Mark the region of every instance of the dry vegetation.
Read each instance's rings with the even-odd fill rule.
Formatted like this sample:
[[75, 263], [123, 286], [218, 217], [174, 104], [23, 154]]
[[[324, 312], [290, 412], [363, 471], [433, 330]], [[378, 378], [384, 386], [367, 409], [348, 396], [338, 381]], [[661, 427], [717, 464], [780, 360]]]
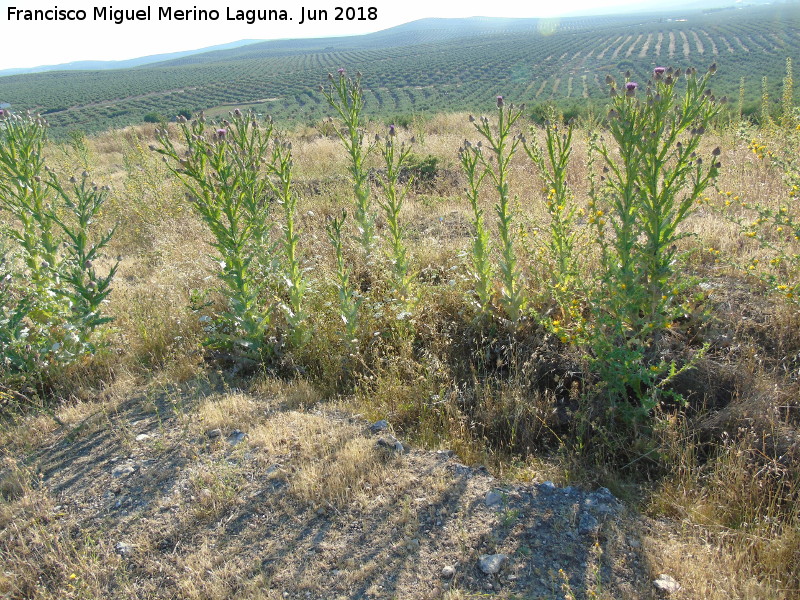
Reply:
[[[292, 131], [303, 260], [310, 273], [315, 339], [304, 348], [284, 351], [259, 374], [208, 358], [201, 346], [203, 313], [190, 310], [192, 292], [218, 304], [208, 235], [157, 155], [144, 149], [156, 138], [152, 126], [113, 131], [86, 140], [84, 146], [51, 147], [53, 159], [66, 171], [85, 161], [93, 178], [114, 190], [102, 220], [122, 223], [106, 254], [122, 257], [106, 311], [115, 317], [107, 346], [90, 364], [75, 366], [48, 385], [47, 410], [6, 410], [0, 434], [0, 594], [9, 598], [278, 598], [286, 588], [296, 597], [386, 597], [455, 599], [475, 597], [467, 579], [446, 585], [433, 570], [408, 559], [423, 510], [453, 510], [452, 547], [423, 548], [423, 557], [477, 555], [491, 535], [458, 528], [459, 506], [440, 499], [456, 484], [423, 453], [396, 460], [377, 453], [361, 419], [387, 418], [399, 436], [424, 449], [451, 448], [465, 463], [484, 464], [508, 482], [553, 480], [565, 484], [608, 487], [636, 512], [628, 525], [642, 537], [647, 576], [670, 572], [684, 587], [672, 598], [795, 598], [800, 592], [800, 540], [797, 381], [800, 351], [798, 307], [770, 294], [745, 265], [770, 259], [769, 251], [746, 237], [714, 207], [735, 196], [769, 206], [787, 198], [781, 171], [753, 154], [730, 128], [713, 133], [704, 143], [722, 148], [719, 189], [686, 225], [696, 235], [681, 242], [696, 251], [688, 261], [704, 299], [675, 334], [675, 345], [710, 346], [706, 355], [674, 384], [690, 402], [683, 411], [667, 405], [656, 414], [654, 430], [622, 441], [575, 418], [583, 356], [532, 325], [518, 340], [500, 335], [486, 344], [472, 328], [464, 299], [470, 284], [465, 264], [472, 229], [455, 149], [475, 133], [464, 114], [420, 119], [399, 136], [416, 138], [415, 153], [439, 158], [437, 179], [414, 188], [401, 214], [421, 289], [413, 340], [385, 337], [392, 318], [381, 313], [381, 265], [362, 265], [353, 251], [354, 276], [375, 291], [364, 314], [364, 342], [356, 360], [341, 361], [332, 277], [334, 266], [324, 224], [353, 201], [339, 142], [312, 129]], [[538, 281], [538, 236], [547, 220], [541, 183], [529, 162], [518, 155], [509, 181], [527, 238], [527, 281], [540, 309], [550, 306]], [[588, 194], [587, 140], [579, 130], [569, 180], [579, 200]], [[646, 597], [651, 587], [605, 589], [596, 582], [577, 585], [578, 597]], [[137, 484], [112, 476], [113, 467], [135, 464]], [[377, 532], [356, 537], [348, 520], [361, 519]], [[225, 440], [235, 429], [247, 434], [244, 442], [230, 447]], [[603, 550], [613, 562], [625, 559], [610, 540]], [[552, 598], [572, 591], [555, 581]], [[114, 545], [121, 540], [132, 545], [130, 557]], [[766, 143], [782, 143], [777, 132]]]

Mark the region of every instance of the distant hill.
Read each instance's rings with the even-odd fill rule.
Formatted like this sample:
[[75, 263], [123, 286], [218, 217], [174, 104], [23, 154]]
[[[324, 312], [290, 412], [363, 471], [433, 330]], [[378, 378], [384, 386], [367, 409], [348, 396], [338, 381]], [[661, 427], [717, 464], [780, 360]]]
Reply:
[[800, 65], [800, 5], [794, 2], [761, 6], [625, 15], [608, 15], [554, 19], [425, 19], [363, 36], [261, 42], [183, 56], [128, 69], [54, 72], [8, 76], [0, 79], [0, 102], [11, 103], [12, 109], [31, 109], [43, 112], [57, 131], [72, 129], [94, 131], [160, 117], [171, 118], [180, 111], [226, 110], [233, 106], [249, 107], [283, 121], [314, 123], [330, 112], [316, 88], [339, 67], [361, 72], [371, 115], [386, 119], [440, 111], [487, 110], [497, 94], [531, 106], [554, 100], [567, 107], [605, 101], [605, 75], [630, 71], [636, 80], [645, 81], [656, 65], [705, 68], [713, 62], [719, 66], [714, 92], [737, 98], [742, 78], [748, 100], [755, 104], [764, 75], [775, 98], [785, 72], [787, 56]]
[[16, 75], [54, 71], [95, 70], [125, 69], [164, 61], [177, 59], [195, 54], [234, 48], [254, 43], [260, 40], [240, 40], [234, 42], [206, 47], [198, 49], [153, 55], [122, 60], [108, 61], [91, 60], [57, 64], [53, 65], [45, 65], [28, 68], [16, 68], [0, 70], [0, 77], [11, 75]]

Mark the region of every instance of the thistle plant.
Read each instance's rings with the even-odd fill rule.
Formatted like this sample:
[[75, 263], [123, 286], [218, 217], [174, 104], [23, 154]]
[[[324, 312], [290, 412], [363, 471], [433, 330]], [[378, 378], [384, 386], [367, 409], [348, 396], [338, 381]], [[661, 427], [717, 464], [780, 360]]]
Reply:
[[62, 217], [54, 213], [51, 217], [61, 230], [65, 250], [60, 263], [60, 277], [67, 285], [55, 289], [54, 294], [63, 297], [70, 308], [70, 316], [66, 326], [68, 346], [77, 347], [72, 351], [83, 352], [96, 349], [92, 343], [92, 333], [100, 326], [111, 321], [111, 318], [102, 316], [101, 308], [111, 290], [111, 284], [119, 264], [114, 264], [105, 276], [101, 276], [94, 265], [114, 235], [116, 226], [97, 237], [90, 238], [91, 225], [98, 217], [110, 190], [107, 186], [99, 187], [88, 179], [89, 173], [85, 172], [79, 183], [76, 178], [71, 178], [69, 188], [64, 188], [56, 176], [52, 176], [48, 184], [59, 195], [63, 207], [67, 209]]
[[47, 141], [47, 123], [39, 117], [31, 115], [17, 116], [0, 110], [0, 207], [10, 218], [0, 237], [8, 247], [0, 271], [0, 352], [3, 358], [0, 371], [23, 379], [31, 374], [40, 377], [52, 367], [66, 366], [95, 351], [100, 340], [98, 328], [112, 320], [102, 315], [101, 309], [108, 295], [117, 266], [112, 266], [104, 277], [100, 275], [94, 265], [114, 234], [115, 227], [98, 237], [94, 232], [94, 223], [107, 199], [108, 189], [91, 183], [85, 171], [81, 180], [72, 177], [70, 186], [63, 186], [58, 175], [45, 164], [44, 151]]
[[785, 129], [790, 130], [797, 124], [795, 110], [793, 100], [793, 73], [791, 56], [786, 58], [786, 74], [783, 80], [783, 84], [781, 104], [782, 108], [782, 124]]
[[[600, 307], [592, 343], [595, 359], [613, 402], [633, 391], [640, 404], [629, 418], [645, 417], [656, 403], [664, 382], [681, 369], [665, 361], [656, 353], [665, 330], [671, 327], [680, 305], [682, 286], [675, 272], [682, 259], [676, 244], [687, 235], [681, 227], [695, 210], [707, 187], [713, 183], [718, 173], [720, 148], [715, 148], [705, 160], [699, 154], [700, 142], [707, 128], [721, 108], [706, 85], [716, 69], [714, 65], [701, 77], [692, 69], [687, 70], [683, 95], [677, 91], [681, 70], [657, 68], [644, 91], [633, 81], [626, 81], [620, 91], [610, 79], [612, 99], [609, 128], [616, 152], [600, 141], [594, 148], [604, 163], [604, 183], [592, 199], [589, 209], [603, 216], [594, 221], [603, 257], [604, 279], [600, 297], [595, 304]], [[606, 222], [614, 234], [608, 237], [605, 231]]]
[[515, 248], [515, 225], [508, 180], [510, 169], [510, 163], [521, 142], [521, 137], [512, 134], [514, 126], [521, 114], [524, 107], [516, 107], [512, 104], [506, 106], [502, 96], [497, 96], [497, 126], [494, 128], [487, 117], [471, 118], [475, 128], [488, 144], [485, 150], [477, 154], [493, 183], [498, 195], [498, 201], [495, 206], [501, 247], [501, 255], [498, 267], [500, 272], [502, 285], [500, 299], [501, 304], [509, 320], [516, 324], [522, 315], [527, 301]]
[[5, 233], [18, 244], [28, 277], [36, 294], [41, 298], [45, 297], [53, 282], [53, 273], [59, 261], [58, 250], [60, 241], [54, 233], [55, 224], [51, 217], [53, 211], [52, 198], [46, 180], [44, 150], [47, 139], [47, 124], [41, 117], [28, 115], [22, 116], [13, 115], [5, 111], [0, 111], [0, 208], [19, 221], [19, 228], [7, 228]]
[[774, 123], [771, 117], [768, 81], [766, 74], [762, 79], [762, 87], [759, 124], [761, 128], [768, 129], [772, 127]]
[[346, 210], [341, 215], [337, 218], [331, 218], [326, 225], [326, 233], [334, 251], [336, 262], [336, 273], [335, 271], [337, 293], [339, 302], [339, 313], [344, 325], [343, 339], [347, 348], [354, 350], [357, 344], [358, 321], [360, 301], [350, 281], [350, 271], [346, 261], [343, 244], [343, 230], [347, 216]]
[[544, 149], [535, 143], [529, 144], [527, 140], [523, 140], [525, 150], [529, 157], [537, 167], [545, 187], [546, 197], [546, 208], [550, 218], [549, 231], [545, 244], [552, 265], [551, 276], [548, 286], [561, 309], [561, 321], [576, 318], [576, 287], [579, 279], [577, 242], [579, 233], [574, 224], [578, 209], [567, 181], [567, 177], [572, 149], [573, 125], [572, 122], [565, 128], [553, 120], [548, 120], [545, 125]]
[[289, 340], [294, 347], [302, 346], [308, 339], [310, 332], [308, 328], [308, 315], [304, 305], [304, 298], [307, 286], [301, 265], [301, 258], [299, 248], [299, 237], [296, 232], [294, 215], [296, 210], [297, 200], [292, 187], [292, 174], [293, 164], [290, 143], [283, 141], [275, 141], [269, 170], [272, 175], [268, 182], [277, 202], [284, 209], [283, 236], [283, 257], [285, 261], [284, 278], [287, 287], [288, 303], [283, 306], [289, 328]]
[[329, 87], [320, 86], [320, 90], [328, 103], [336, 112], [341, 120], [343, 127], [334, 129], [349, 156], [349, 170], [352, 181], [356, 205], [354, 216], [359, 232], [359, 239], [365, 259], [369, 259], [372, 252], [375, 233], [375, 218], [371, 207], [369, 179], [369, 173], [365, 163], [371, 149], [367, 141], [363, 113], [365, 101], [361, 84], [361, 76], [358, 72], [355, 78], [347, 77], [345, 69], [339, 68], [336, 76], [329, 74]]
[[210, 125], [203, 116], [190, 121], [183, 117], [178, 118], [178, 144], [164, 127], [156, 131], [160, 146], [152, 149], [163, 155], [168, 167], [188, 191], [188, 200], [214, 236], [213, 246], [216, 250], [227, 308], [213, 328], [206, 342], [209, 347], [258, 358], [268, 351], [265, 341], [265, 334], [271, 322], [273, 303], [267, 300], [267, 278], [264, 272], [273, 262], [273, 246], [269, 239], [268, 202], [271, 191], [269, 176], [263, 166], [271, 159], [272, 121], [262, 126], [249, 115], [237, 110], [219, 126]]
[[388, 224], [389, 258], [391, 262], [391, 284], [394, 292], [404, 311], [408, 310], [413, 303], [413, 275], [410, 269], [408, 251], [403, 238], [403, 229], [400, 222], [400, 214], [411, 180], [401, 185], [400, 178], [408, 162], [411, 151], [411, 145], [404, 142], [398, 144], [394, 125], [390, 125], [386, 140], [377, 140], [384, 161], [385, 175], [377, 181], [383, 192], [383, 196], [377, 202], [383, 211]]
[[492, 286], [493, 274], [490, 256], [490, 248], [489, 233], [486, 227], [483, 210], [480, 205], [480, 187], [488, 171], [481, 158], [482, 144], [474, 145], [466, 139], [459, 151], [459, 158], [468, 181], [466, 192], [472, 211], [473, 240], [470, 250], [470, 255], [474, 280], [474, 303], [480, 317], [485, 317], [490, 313], [492, 300]]

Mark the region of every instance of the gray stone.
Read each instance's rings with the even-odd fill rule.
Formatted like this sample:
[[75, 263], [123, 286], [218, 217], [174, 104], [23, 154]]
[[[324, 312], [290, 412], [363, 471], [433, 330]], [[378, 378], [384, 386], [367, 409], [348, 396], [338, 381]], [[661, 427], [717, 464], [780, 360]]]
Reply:
[[127, 542], [119, 541], [115, 546], [115, 552], [124, 558], [128, 558], [133, 554], [135, 547], [131, 544]]
[[479, 558], [478, 565], [481, 571], [486, 574], [489, 575], [497, 574], [501, 569], [503, 565], [508, 558], [507, 554], [494, 554], [490, 555], [481, 555]]
[[541, 484], [539, 484], [538, 488], [540, 492], [545, 493], [553, 493], [556, 489], [556, 485], [551, 481], [546, 481]]
[[135, 441], [140, 442], [145, 441], [150, 438], [150, 435], [143, 433], [136, 436]]
[[117, 477], [122, 477], [127, 476], [133, 474], [137, 470], [137, 466], [133, 464], [128, 463], [121, 465], [115, 467], [112, 471], [112, 476]]
[[681, 586], [674, 578], [667, 574], [661, 574], [657, 579], [653, 581], [653, 585], [659, 590], [668, 594], [678, 592], [681, 588]]
[[247, 434], [237, 429], [235, 429], [227, 439], [227, 441], [230, 445], [235, 446], [247, 437]]
[[503, 500], [503, 495], [499, 492], [495, 490], [491, 490], [486, 494], [484, 502], [487, 507], [495, 507], [501, 505]]
[[207, 436], [212, 439], [214, 439], [222, 436], [222, 431], [218, 427], [207, 432]]
[[588, 512], [582, 512], [579, 521], [578, 529], [581, 534], [594, 534], [598, 532], [600, 528], [600, 523], [593, 515]]
[[370, 432], [374, 434], [382, 432], [388, 430], [389, 426], [388, 421], [384, 420], [380, 420], [369, 426]]
[[386, 435], [379, 438], [376, 442], [377, 447], [392, 451], [392, 452], [403, 453], [407, 451], [405, 446], [401, 442], [391, 435]]
[[450, 579], [454, 577], [456, 570], [454, 566], [450, 565], [446, 565], [446, 566], [442, 568], [441, 577], [445, 579]]

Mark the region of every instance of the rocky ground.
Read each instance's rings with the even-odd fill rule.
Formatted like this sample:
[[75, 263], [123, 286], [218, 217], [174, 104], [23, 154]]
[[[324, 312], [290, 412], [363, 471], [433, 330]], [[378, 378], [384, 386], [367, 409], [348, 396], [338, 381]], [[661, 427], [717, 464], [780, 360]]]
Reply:
[[232, 392], [213, 394], [183, 391], [178, 393], [146, 394], [97, 409], [90, 404], [62, 418], [72, 422], [28, 438], [7, 435], [3, 476], [5, 490], [0, 535], [3, 568], [0, 591], [4, 598], [296, 598], [301, 599], [378, 598], [647, 598], [667, 594], [678, 585], [647, 562], [645, 521], [624, 506], [606, 489], [586, 490], [539, 481], [521, 484], [497, 480], [482, 466], [466, 466], [449, 450], [427, 451], [402, 442], [388, 421], [372, 423], [319, 403], [309, 410], [286, 402], [280, 394]]

